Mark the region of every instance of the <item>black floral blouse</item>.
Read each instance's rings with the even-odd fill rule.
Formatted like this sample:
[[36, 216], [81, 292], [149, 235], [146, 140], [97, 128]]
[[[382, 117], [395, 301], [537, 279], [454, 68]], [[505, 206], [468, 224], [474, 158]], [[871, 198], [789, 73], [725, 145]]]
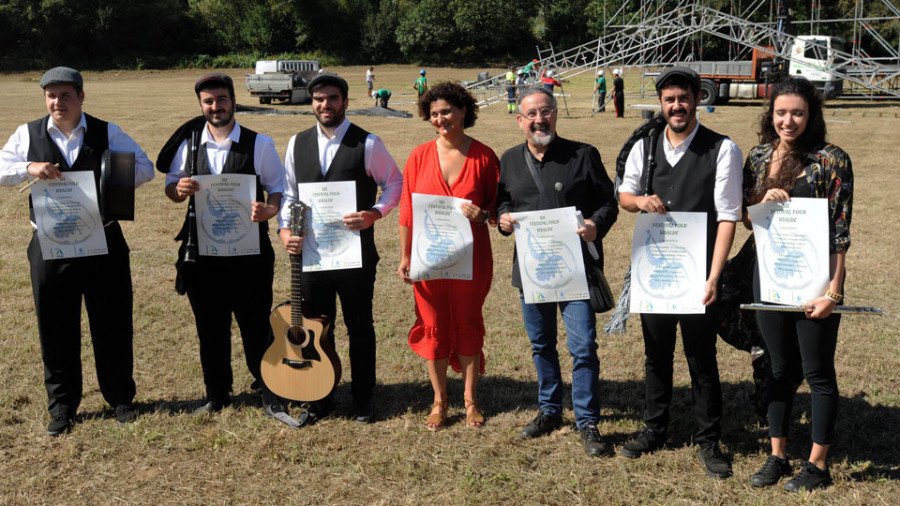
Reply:
[[[852, 214], [853, 186], [852, 162], [846, 152], [833, 144], [827, 143], [808, 156], [805, 171], [808, 182], [815, 198], [827, 198], [829, 207], [830, 254], [846, 252], [850, 245], [850, 226]], [[766, 172], [775, 146], [771, 144], [762, 144], [751, 149], [744, 165], [743, 186], [743, 203], [745, 210], [749, 203], [749, 197], [765, 187]]]

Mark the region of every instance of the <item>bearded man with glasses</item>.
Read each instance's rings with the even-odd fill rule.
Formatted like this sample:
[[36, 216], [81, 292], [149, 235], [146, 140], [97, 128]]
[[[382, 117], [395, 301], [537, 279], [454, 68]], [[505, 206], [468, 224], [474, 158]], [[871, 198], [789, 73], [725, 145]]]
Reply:
[[[597, 149], [590, 145], [561, 138], [556, 134], [557, 104], [552, 94], [542, 89], [532, 89], [523, 93], [517, 116], [519, 126], [525, 135], [525, 142], [508, 150], [501, 158], [498, 199], [499, 230], [504, 235], [512, 234], [516, 221], [510, 213], [574, 206], [584, 217], [584, 226], [574, 231], [582, 238], [582, 254], [587, 272], [594, 266], [603, 267], [602, 239], [616, 221], [618, 210], [613, 193], [613, 185], [604, 167]], [[513, 257], [512, 283], [519, 291], [524, 323], [532, 346], [532, 353], [537, 372], [539, 414], [519, 434], [527, 440], [547, 434], [559, 427], [563, 420], [562, 402], [563, 388], [557, 346], [557, 309], [561, 312], [566, 329], [568, 349], [572, 357], [572, 400], [576, 426], [586, 453], [592, 456], [607, 455], [612, 447], [601, 440], [596, 425], [599, 418], [599, 364], [596, 339], [596, 317], [588, 300], [531, 304], [524, 301], [517, 257]], [[595, 259], [589, 249], [591, 243], [600, 257]]]

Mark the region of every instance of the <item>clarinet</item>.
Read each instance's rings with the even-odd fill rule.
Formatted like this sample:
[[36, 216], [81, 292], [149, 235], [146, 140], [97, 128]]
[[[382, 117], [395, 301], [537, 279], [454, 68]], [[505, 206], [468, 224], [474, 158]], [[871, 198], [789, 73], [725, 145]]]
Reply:
[[[199, 253], [196, 238], [197, 231], [196, 226], [195, 197], [192, 193], [189, 198], [187, 214], [188, 220], [188, 225], [187, 236], [184, 243], [185, 249], [184, 255], [182, 259], [183, 263], [195, 263]], [[200, 133], [193, 130], [190, 145], [190, 155], [186, 165], [186, 171], [189, 178], [195, 174], [197, 154]]]

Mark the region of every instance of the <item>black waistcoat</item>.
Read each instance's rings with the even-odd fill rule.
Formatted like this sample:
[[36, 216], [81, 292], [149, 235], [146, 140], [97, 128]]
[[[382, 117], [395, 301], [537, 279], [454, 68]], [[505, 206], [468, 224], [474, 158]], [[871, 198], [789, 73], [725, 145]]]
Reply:
[[[92, 171], [94, 175], [95, 187], [99, 195], [100, 170], [103, 152], [107, 149], [109, 143], [107, 122], [98, 119], [85, 113], [86, 128], [78, 157], [70, 167], [61, 151], [50, 136], [48, 130], [49, 115], [42, 118], [28, 123], [29, 145], [27, 160], [43, 162], [58, 163], [60, 171]], [[35, 221], [31, 196], [29, 194], [29, 205], [31, 222]]]
[[[251, 175], [256, 178], [256, 201], [265, 202], [264, 191], [260, 183], [260, 179], [255, 170], [254, 155], [257, 132], [245, 127], [241, 126], [241, 132], [238, 142], [232, 142], [230, 149], [222, 170], [221, 174], [242, 174]], [[197, 175], [211, 175], [210, 165], [205, 147], [201, 145], [197, 151]], [[268, 236], [268, 221], [259, 222], [260, 232], [260, 240]], [[202, 128], [206, 128], [205, 122]]]
[[709, 273], [717, 232], [717, 214], [714, 200], [717, 159], [722, 142], [726, 137], [700, 125], [698, 131], [687, 150], [673, 168], [666, 159], [664, 148], [664, 135], [660, 136], [657, 142], [656, 151], [657, 168], [653, 176], [653, 189], [663, 202], [668, 211], [697, 212], [707, 212], [707, 274]]
[[[365, 163], [365, 140], [370, 133], [351, 123], [325, 175], [321, 171], [316, 126], [297, 134], [294, 144], [294, 168], [297, 183], [340, 181], [354, 181], [356, 189], [356, 211], [370, 210], [376, 202], [377, 184], [366, 172]], [[370, 227], [360, 232], [363, 263], [363, 267], [371, 267], [379, 259], [374, 241], [374, 227]]]

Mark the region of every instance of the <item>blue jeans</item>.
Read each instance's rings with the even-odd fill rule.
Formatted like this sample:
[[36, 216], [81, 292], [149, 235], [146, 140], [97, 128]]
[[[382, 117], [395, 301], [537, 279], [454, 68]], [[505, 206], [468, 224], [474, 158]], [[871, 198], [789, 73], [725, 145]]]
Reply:
[[596, 339], [596, 317], [587, 300], [552, 303], [526, 304], [520, 292], [523, 319], [532, 347], [532, 352], [538, 379], [538, 401], [541, 412], [547, 415], [558, 415], [562, 413], [562, 381], [557, 346], [557, 306], [562, 314], [567, 336], [567, 346], [573, 360], [572, 385], [572, 401], [577, 429], [582, 429], [587, 423], [596, 423], [599, 418], [599, 364]]

